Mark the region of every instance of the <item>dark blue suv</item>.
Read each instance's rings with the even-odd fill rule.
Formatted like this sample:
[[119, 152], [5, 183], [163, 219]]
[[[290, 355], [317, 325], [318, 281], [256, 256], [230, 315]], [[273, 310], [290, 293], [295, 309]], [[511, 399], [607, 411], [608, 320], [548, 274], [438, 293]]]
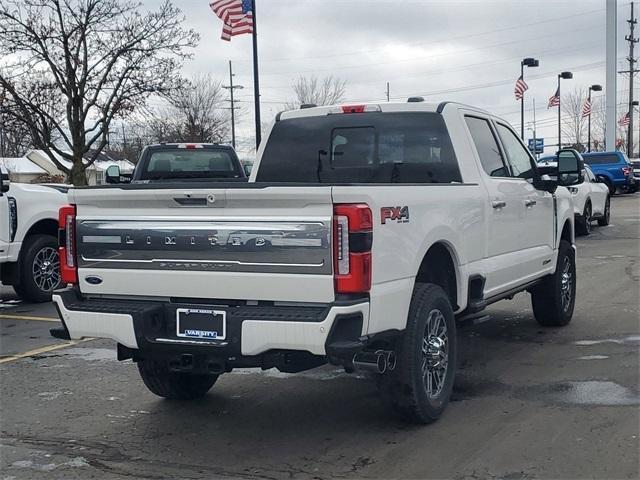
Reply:
[[618, 151], [614, 152], [598, 152], [582, 153], [585, 163], [590, 166], [595, 176], [606, 184], [609, 189], [610, 194], [614, 194], [617, 188], [627, 192], [632, 193], [639, 189], [633, 174], [633, 168], [626, 155]]

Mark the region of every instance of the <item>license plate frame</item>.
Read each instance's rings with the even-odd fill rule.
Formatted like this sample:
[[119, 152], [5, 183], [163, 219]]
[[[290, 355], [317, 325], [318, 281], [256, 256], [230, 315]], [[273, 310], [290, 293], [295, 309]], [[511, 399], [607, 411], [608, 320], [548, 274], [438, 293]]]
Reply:
[[[199, 308], [178, 308], [176, 311], [176, 336], [181, 338], [215, 340], [226, 340], [226, 311], [217, 309]], [[207, 316], [214, 317], [208, 320], [213, 324], [207, 326]], [[185, 324], [191, 324], [186, 327]]]

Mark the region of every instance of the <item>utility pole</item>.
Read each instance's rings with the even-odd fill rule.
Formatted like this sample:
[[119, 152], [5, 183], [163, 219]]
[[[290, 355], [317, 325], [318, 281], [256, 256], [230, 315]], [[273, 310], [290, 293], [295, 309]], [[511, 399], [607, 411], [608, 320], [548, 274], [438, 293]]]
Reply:
[[386, 84], [386, 94], [387, 102], [390, 102], [390, 84], [388, 81]]
[[234, 75], [232, 69], [232, 62], [233, 61], [229, 60], [229, 77], [230, 81], [228, 86], [222, 86], [222, 88], [230, 90], [230, 101], [231, 120], [232, 138], [232, 145], [235, 150], [236, 145], [235, 128], [235, 110], [240, 107], [235, 107], [234, 94], [234, 89], [241, 89], [245, 87], [238, 85], [233, 85], [233, 79]]
[[628, 109], [629, 115], [629, 119], [627, 145], [627, 155], [633, 158], [633, 86], [635, 71], [634, 45], [638, 42], [638, 39], [634, 37], [634, 31], [637, 21], [634, 16], [634, 2], [631, 2], [631, 15], [627, 22], [628, 24], [629, 22], [630, 34], [625, 36], [625, 40], [629, 42], [629, 55], [627, 59], [629, 63], [629, 105]]
[[123, 146], [122, 151], [123, 149], [123, 154], [126, 155], [127, 149], [127, 144], [126, 140], [125, 127], [123, 122], [121, 125], [123, 141]]

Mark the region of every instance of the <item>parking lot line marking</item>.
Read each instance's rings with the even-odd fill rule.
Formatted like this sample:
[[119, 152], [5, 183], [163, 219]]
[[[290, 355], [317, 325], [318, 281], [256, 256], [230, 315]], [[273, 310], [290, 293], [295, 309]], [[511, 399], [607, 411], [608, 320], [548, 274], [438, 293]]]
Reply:
[[48, 317], [27, 316], [19, 315], [14, 315], [0, 314], [0, 319], [20, 320], [39, 321], [56, 322], [60, 322], [60, 318]]
[[8, 363], [29, 357], [72, 346], [85, 342], [90, 341], [95, 339], [93, 338], [86, 338], [84, 339], [71, 341], [61, 344], [55, 344], [43, 347], [25, 352], [10, 356], [0, 359], [0, 364]]

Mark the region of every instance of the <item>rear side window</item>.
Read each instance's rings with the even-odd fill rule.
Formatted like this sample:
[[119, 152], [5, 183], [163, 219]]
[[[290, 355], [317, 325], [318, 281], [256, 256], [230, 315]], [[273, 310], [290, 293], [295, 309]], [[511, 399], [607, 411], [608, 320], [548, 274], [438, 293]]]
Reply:
[[532, 161], [528, 149], [522, 145], [515, 133], [510, 129], [504, 125], [497, 123], [497, 129], [507, 156], [508, 161], [511, 167], [512, 176], [522, 178], [533, 178], [533, 173]]
[[256, 181], [333, 184], [340, 183], [447, 183], [462, 181], [457, 161], [449, 135], [441, 115], [436, 113], [362, 113], [327, 115], [283, 120], [276, 123], [268, 139], [257, 174]]
[[465, 119], [480, 159], [483, 169], [488, 175], [496, 177], [509, 177], [510, 174], [505, 165], [497, 141], [489, 124], [488, 120], [470, 116], [466, 116]]
[[621, 159], [618, 155], [612, 154], [600, 154], [602, 155], [584, 156], [584, 162], [590, 165], [607, 164], [616, 164], [621, 163]]

